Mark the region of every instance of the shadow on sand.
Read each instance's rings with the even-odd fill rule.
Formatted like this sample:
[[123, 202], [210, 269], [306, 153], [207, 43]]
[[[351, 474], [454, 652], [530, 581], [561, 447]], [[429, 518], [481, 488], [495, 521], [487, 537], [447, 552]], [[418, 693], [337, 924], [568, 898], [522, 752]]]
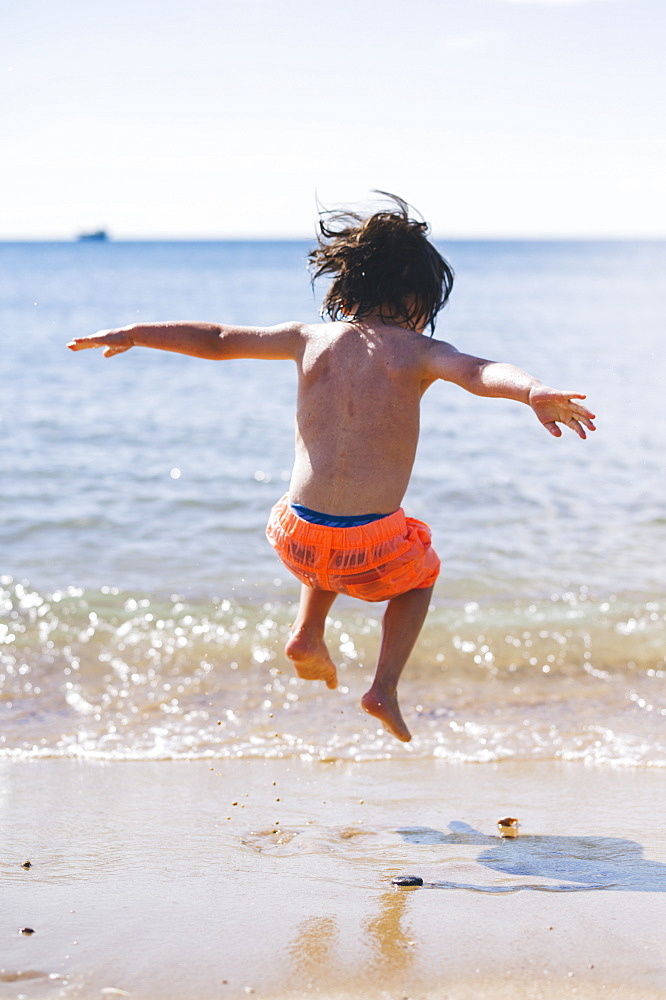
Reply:
[[424, 827], [403, 828], [397, 831], [407, 843], [418, 845], [467, 846], [482, 849], [475, 860], [486, 868], [515, 878], [548, 879], [557, 881], [543, 884], [536, 882], [511, 882], [499, 885], [469, 884], [450, 881], [439, 881], [426, 884], [433, 888], [461, 889], [487, 893], [506, 893], [524, 890], [559, 892], [602, 890], [645, 892], [666, 892], [666, 864], [643, 858], [643, 847], [634, 841], [608, 837], [575, 837], [536, 835], [521, 836], [515, 839], [505, 839], [480, 833], [465, 823], [455, 821], [449, 824], [450, 834]]

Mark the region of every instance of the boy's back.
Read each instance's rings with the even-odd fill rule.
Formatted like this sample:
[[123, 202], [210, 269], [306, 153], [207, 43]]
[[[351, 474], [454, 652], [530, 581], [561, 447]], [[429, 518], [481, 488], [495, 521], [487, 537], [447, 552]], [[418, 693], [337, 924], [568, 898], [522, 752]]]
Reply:
[[423, 381], [423, 348], [430, 342], [420, 333], [371, 319], [355, 322], [336, 322], [302, 327], [302, 355], [297, 360], [299, 379], [296, 424], [296, 454], [290, 489], [291, 501], [333, 515], [390, 514], [400, 506], [408, 484], [418, 442], [420, 398], [428, 383]]

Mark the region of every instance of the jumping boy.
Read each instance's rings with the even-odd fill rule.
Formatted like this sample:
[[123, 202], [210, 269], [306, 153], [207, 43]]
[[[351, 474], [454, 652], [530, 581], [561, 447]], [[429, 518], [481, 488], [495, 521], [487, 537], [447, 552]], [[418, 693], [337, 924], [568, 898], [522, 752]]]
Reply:
[[585, 429], [594, 430], [594, 415], [579, 402], [585, 395], [553, 389], [512, 365], [469, 356], [432, 337], [436, 316], [450, 295], [454, 272], [427, 238], [428, 225], [410, 218], [407, 204], [393, 195], [391, 207], [367, 217], [348, 211], [320, 221], [319, 246], [310, 254], [314, 277], [333, 276], [322, 310], [332, 321], [315, 324], [292, 322], [266, 328], [187, 322], [137, 324], [76, 339], [67, 345], [73, 350], [103, 346], [107, 358], [139, 345], [207, 359], [291, 359], [298, 372], [295, 459], [289, 491], [272, 509], [266, 535], [286, 567], [301, 581], [300, 606], [285, 651], [300, 678], [324, 681], [331, 690], [337, 686], [337, 672], [324, 640], [325, 620], [338, 593], [370, 601], [389, 601], [383, 619], [381, 646], [374, 680], [360, 704], [401, 742], [412, 739], [398, 705], [397, 684], [423, 624], [440, 566], [427, 524], [405, 516], [400, 505], [408, 485], [418, 443], [420, 398], [437, 379], [452, 382], [477, 395], [512, 399], [528, 404], [551, 435], [561, 437], [561, 423], [585, 439]]

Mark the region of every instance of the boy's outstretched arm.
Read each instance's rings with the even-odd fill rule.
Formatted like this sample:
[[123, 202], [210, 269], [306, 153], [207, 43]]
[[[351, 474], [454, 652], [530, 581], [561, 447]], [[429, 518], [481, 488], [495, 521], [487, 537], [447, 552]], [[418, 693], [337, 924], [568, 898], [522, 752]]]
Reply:
[[272, 327], [237, 327], [206, 323], [186, 322], [138, 324], [112, 330], [104, 330], [90, 336], [76, 338], [66, 345], [69, 349], [76, 351], [88, 348], [104, 348], [104, 357], [110, 357], [139, 346], [175, 352], [204, 359], [217, 360], [238, 358], [277, 359], [294, 359], [300, 351], [303, 325], [299, 323], [288, 323]]
[[507, 363], [491, 361], [460, 353], [450, 344], [431, 341], [432, 347], [428, 360], [428, 377], [434, 379], [440, 378], [452, 382], [477, 395], [512, 399], [523, 402], [530, 406], [541, 423], [553, 436], [559, 437], [563, 434], [558, 424], [569, 426], [581, 439], [586, 439], [585, 429], [592, 431], [596, 429], [593, 421], [596, 416], [578, 401], [586, 398], [584, 394], [558, 390], [545, 385], [516, 366]]

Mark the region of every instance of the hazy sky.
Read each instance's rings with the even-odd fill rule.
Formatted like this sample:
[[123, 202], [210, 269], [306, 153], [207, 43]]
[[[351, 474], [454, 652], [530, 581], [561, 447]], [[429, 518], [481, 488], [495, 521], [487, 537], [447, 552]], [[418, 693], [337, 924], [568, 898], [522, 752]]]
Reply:
[[374, 187], [396, 191], [432, 221], [435, 236], [666, 235], [666, 76], [663, 65], [666, 37], [666, 0], [224, 0], [1, 0], [0, 238], [69, 237], [81, 229], [106, 226], [115, 237], [311, 236], [318, 197], [327, 205], [363, 200]]

